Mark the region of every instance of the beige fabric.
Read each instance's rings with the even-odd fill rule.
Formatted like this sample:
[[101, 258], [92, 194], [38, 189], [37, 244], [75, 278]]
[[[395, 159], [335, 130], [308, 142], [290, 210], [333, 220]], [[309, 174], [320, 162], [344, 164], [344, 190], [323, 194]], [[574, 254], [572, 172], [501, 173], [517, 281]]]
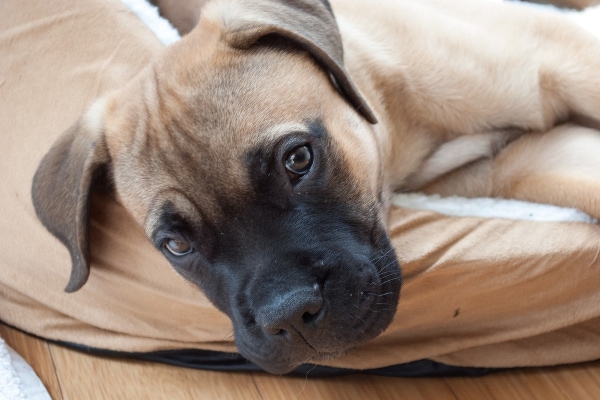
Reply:
[[392, 238], [403, 267], [404, 284], [397, 316], [391, 328], [372, 344], [364, 346], [364, 352], [351, 356], [379, 358], [387, 363], [427, 358], [454, 365], [500, 367], [559, 364], [600, 358], [600, 226], [587, 224], [516, 221], [474, 218], [451, 218], [428, 212], [419, 212], [396, 209], [392, 215], [390, 227]]
[[93, 222], [94, 258], [90, 281], [80, 292], [70, 295], [63, 292], [70, 270], [69, 256], [65, 248], [40, 225], [30, 200], [31, 179], [41, 158], [58, 136], [71, 125], [94, 99], [126, 82], [147, 64], [162, 46], [140, 21], [117, 0], [93, 0], [27, 1], [10, 0], [0, 2], [0, 137], [2, 186], [0, 190], [0, 228], [2, 257], [0, 263], [0, 320], [47, 338], [76, 342], [102, 348], [142, 350], [204, 344], [213, 340], [219, 342], [216, 348], [232, 350], [229, 320], [208, 305], [203, 296], [177, 276], [123, 211], [113, 204], [96, 208], [107, 212], [117, 208], [107, 221], [102, 213], [96, 214]]
[[[118, 87], [146, 65], [161, 48], [150, 32], [116, 0], [56, 0], [51, 2], [36, 0], [5, 0], [0, 3], [0, 180], [0, 255], [0, 320], [40, 336], [118, 351], [148, 351], [183, 348], [235, 351], [229, 319], [215, 309], [200, 292], [179, 277], [152, 246], [124, 209], [107, 197], [96, 197], [93, 204], [91, 277], [82, 290], [71, 295], [62, 292], [69, 278], [70, 260], [67, 250], [43, 228], [36, 217], [30, 199], [31, 179], [40, 159], [60, 133], [73, 123], [91, 101], [106, 91]], [[405, 281], [398, 314], [388, 332], [346, 356], [325, 364], [351, 368], [373, 368], [426, 358], [457, 365], [497, 367], [567, 363], [600, 358], [600, 227], [595, 225], [527, 222], [444, 217], [433, 213], [394, 209], [389, 227], [403, 267]]]

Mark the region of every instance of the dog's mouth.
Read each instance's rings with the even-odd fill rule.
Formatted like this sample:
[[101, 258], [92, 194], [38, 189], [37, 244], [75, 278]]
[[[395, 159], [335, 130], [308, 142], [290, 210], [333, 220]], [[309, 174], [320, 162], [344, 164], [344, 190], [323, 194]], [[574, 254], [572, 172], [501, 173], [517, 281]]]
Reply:
[[[297, 333], [293, 335], [284, 335], [280, 338], [271, 338], [262, 334], [252, 335], [236, 330], [236, 343], [241, 354], [267, 372], [278, 375], [287, 374], [304, 364], [323, 363], [352, 353], [356, 347], [380, 335], [394, 318], [395, 312], [395, 306], [385, 310], [377, 309], [371, 311], [375, 318], [355, 317], [362, 323], [345, 325], [341, 322], [342, 318], [333, 318], [334, 322], [340, 325], [339, 329], [330, 326], [310, 335]], [[253, 336], [250, 340], [247, 336]]]
[[295, 362], [283, 363], [278, 363], [277, 361], [267, 360], [262, 360], [255, 356], [244, 355], [249, 359], [259, 366], [265, 371], [275, 375], [283, 375], [289, 373], [306, 364], [318, 364], [351, 354], [354, 350], [354, 346], [343, 351], [325, 352], [316, 352], [312, 355], [308, 355], [303, 359]]

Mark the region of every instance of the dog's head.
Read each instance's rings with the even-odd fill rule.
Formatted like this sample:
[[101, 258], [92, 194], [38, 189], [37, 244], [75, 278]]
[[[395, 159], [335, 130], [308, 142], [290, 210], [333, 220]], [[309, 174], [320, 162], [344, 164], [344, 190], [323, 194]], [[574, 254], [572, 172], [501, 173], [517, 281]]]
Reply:
[[303, 362], [336, 355], [380, 334], [393, 319], [400, 290], [400, 271], [384, 225], [383, 187], [379, 144], [370, 125], [376, 120], [343, 68], [341, 40], [328, 4], [318, 1], [263, 1], [241, 2], [217, 1], [206, 10], [198, 28], [173, 46], [128, 85], [96, 103], [51, 149], [38, 168], [33, 187], [34, 204], [41, 220], [70, 249], [73, 267], [67, 291], [76, 291], [86, 282], [89, 272], [88, 218], [91, 194], [97, 185], [109, 180], [119, 200], [131, 212], [153, 242], [181, 275], [200, 287], [218, 308], [227, 314], [233, 322], [236, 344], [242, 354], [268, 371], [284, 374]]

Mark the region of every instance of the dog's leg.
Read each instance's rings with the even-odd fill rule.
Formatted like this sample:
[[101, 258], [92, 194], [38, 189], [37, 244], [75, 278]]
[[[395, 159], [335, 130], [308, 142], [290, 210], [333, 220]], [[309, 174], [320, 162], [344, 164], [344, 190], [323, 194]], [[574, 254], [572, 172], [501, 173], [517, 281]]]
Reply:
[[[515, 22], [515, 28], [522, 28], [520, 34], [518, 29], [510, 36], [505, 37], [511, 41], [520, 43], [514, 47], [523, 61], [520, 70], [515, 58], [506, 70], [511, 93], [505, 92], [507, 104], [517, 104], [526, 95], [525, 90], [532, 89], [522, 80], [531, 78], [537, 85], [536, 94], [539, 98], [537, 108], [533, 107], [534, 114], [527, 118], [514, 121], [521, 127], [527, 130], [547, 131], [558, 124], [572, 121], [596, 129], [600, 129], [600, 39], [590, 34], [562, 15], [544, 15], [544, 13], [531, 13], [531, 21], [526, 21], [529, 10], [518, 10], [515, 6], [514, 12], [524, 11]], [[502, 85], [502, 80], [495, 82], [489, 82], [495, 85]], [[522, 85], [519, 91], [519, 81]]]
[[[539, 81], [542, 94], [547, 99], [546, 104], [559, 110], [566, 106], [567, 117], [571, 120], [596, 129], [600, 129], [600, 40], [585, 34], [575, 29], [571, 30], [565, 28], [564, 32], [551, 34], [559, 35], [554, 43], [553, 49], [548, 49], [548, 55], [544, 57], [539, 72]], [[562, 49], [557, 47], [556, 43], [563, 43]], [[552, 29], [546, 25], [545, 29]]]
[[523, 136], [510, 144], [495, 158], [484, 158], [447, 174], [419, 190], [428, 194], [439, 194], [443, 196], [482, 197], [501, 197], [574, 208], [581, 210], [600, 220], [600, 150], [600, 131], [573, 125], [562, 125], [546, 133], [532, 133]]
[[524, 136], [511, 144], [493, 161], [491, 175], [492, 186], [491, 191], [493, 196], [552, 204], [579, 209], [600, 220], [600, 131], [569, 125], [565, 125], [546, 133], [535, 133]]

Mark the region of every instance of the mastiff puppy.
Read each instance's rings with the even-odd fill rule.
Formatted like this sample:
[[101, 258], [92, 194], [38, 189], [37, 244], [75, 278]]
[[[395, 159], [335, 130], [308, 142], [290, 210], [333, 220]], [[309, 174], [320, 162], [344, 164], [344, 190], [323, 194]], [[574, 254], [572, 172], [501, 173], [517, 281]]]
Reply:
[[600, 42], [559, 16], [541, 14], [515, 5], [480, 1], [404, 0], [276, 0], [215, 0], [207, 4], [197, 27], [125, 86], [97, 101], [56, 143], [41, 162], [33, 183], [33, 201], [41, 222], [71, 250], [72, 272], [66, 291], [77, 291], [89, 277], [89, 216], [91, 194], [102, 187], [111, 189], [178, 273], [197, 285], [233, 322], [236, 343], [241, 354], [271, 373], [285, 373], [305, 362], [339, 355], [382, 333], [394, 318], [401, 286], [401, 271], [385, 228], [390, 194], [401, 189], [473, 196], [504, 196], [577, 207], [600, 218], [600, 136], [596, 130], [570, 125], [552, 129], [568, 121], [594, 128], [600, 127]]

